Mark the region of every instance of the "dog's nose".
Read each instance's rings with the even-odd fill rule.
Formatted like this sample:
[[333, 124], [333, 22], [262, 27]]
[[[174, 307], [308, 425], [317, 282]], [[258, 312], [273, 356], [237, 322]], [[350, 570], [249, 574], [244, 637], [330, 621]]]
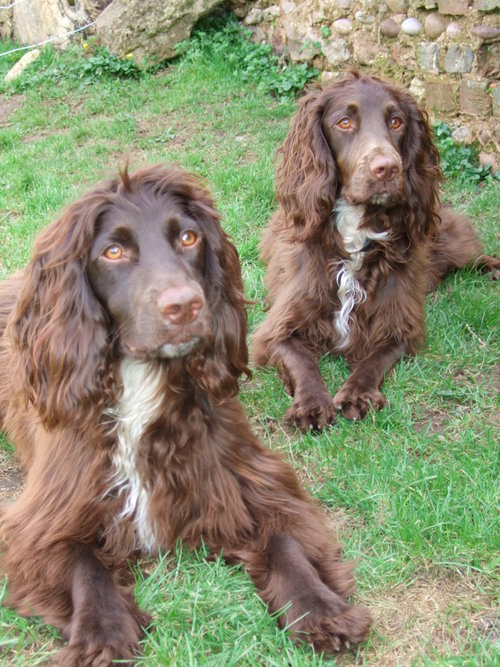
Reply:
[[393, 180], [400, 172], [400, 165], [394, 157], [385, 155], [377, 155], [370, 162], [369, 168], [372, 175], [379, 180], [388, 182]]
[[204, 304], [203, 297], [189, 286], [180, 286], [182, 287], [168, 288], [162, 291], [158, 298], [158, 305], [163, 316], [169, 320], [172, 324], [187, 324], [195, 320], [198, 316]]

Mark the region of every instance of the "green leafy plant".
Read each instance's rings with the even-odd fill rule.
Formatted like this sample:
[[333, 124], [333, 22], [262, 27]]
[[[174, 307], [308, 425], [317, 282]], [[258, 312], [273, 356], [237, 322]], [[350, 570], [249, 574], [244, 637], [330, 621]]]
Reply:
[[488, 167], [483, 167], [479, 164], [477, 150], [474, 146], [467, 146], [461, 143], [456, 143], [453, 138], [450, 127], [444, 122], [437, 122], [434, 126], [434, 132], [437, 146], [441, 156], [441, 167], [446, 178], [454, 178], [463, 181], [471, 181], [477, 183], [484, 181], [492, 177]]
[[74, 62], [69, 70], [78, 78], [103, 78], [107, 77], [114, 78], [140, 78], [141, 74], [141, 70], [131, 55], [121, 59], [111, 53], [105, 47], [98, 47], [81, 61]]
[[138, 78], [142, 77], [142, 71], [133, 58], [120, 59], [105, 48], [98, 46], [89, 48], [87, 42], [80, 46], [73, 45], [63, 53], [56, 51], [50, 46], [46, 47], [39, 58], [16, 79], [11, 83], [15, 91], [22, 92], [31, 87], [52, 82], [58, 82], [64, 79], [89, 83], [95, 80]]
[[300, 49], [301, 53], [307, 53], [307, 57], [312, 57], [315, 55], [322, 55], [322, 45], [320, 41], [316, 41], [309, 38], [308, 37], [303, 44]]
[[233, 15], [212, 18], [202, 23], [193, 33], [191, 39], [177, 45], [177, 53], [187, 60], [194, 61], [216, 57], [224, 61], [234, 75], [254, 84], [260, 89], [280, 97], [290, 97], [302, 90], [307, 83], [317, 75], [318, 71], [304, 63], [298, 65], [282, 63], [269, 44], [257, 44], [251, 41], [252, 32], [241, 27]]

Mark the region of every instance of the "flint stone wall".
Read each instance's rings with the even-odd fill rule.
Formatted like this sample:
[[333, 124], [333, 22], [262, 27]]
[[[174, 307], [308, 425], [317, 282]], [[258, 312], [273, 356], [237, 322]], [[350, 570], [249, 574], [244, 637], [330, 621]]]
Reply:
[[393, 79], [406, 86], [428, 110], [430, 118], [448, 121], [461, 141], [471, 142], [477, 139], [486, 150], [500, 153], [500, 0], [277, 0], [258, 0], [238, 12], [241, 20], [253, 33], [253, 40], [269, 42], [278, 53], [295, 62], [307, 62], [321, 70], [324, 83], [339, 76], [343, 67], [353, 66], [363, 71]]

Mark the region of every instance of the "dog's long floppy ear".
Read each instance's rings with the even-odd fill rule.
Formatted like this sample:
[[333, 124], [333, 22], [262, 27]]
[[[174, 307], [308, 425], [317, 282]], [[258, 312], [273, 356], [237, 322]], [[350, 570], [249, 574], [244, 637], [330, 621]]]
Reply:
[[205, 253], [205, 288], [212, 315], [213, 340], [209, 350], [205, 350], [202, 368], [195, 378], [198, 384], [207, 391], [219, 402], [238, 393], [238, 382], [243, 373], [249, 378], [251, 374], [248, 365], [248, 351], [246, 342], [247, 326], [247, 314], [239, 259], [237, 251], [220, 226], [220, 216], [214, 208], [209, 193], [199, 185], [195, 185], [189, 207], [190, 214], [201, 223], [206, 238]]
[[402, 152], [404, 179], [404, 199], [409, 207], [409, 215], [408, 230], [414, 241], [419, 241], [424, 237], [435, 233], [436, 225], [439, 215], [439, 186], [443, 179], [441, 170], [439, 153], [433, 142], [426, 112], [419, 106], [410, 94], [403, 90], [398, 89], [395, 94], [407, 118], [407, 127]]
[[215, 248], [208, 250], [206, 258], [206, 275], [208, 280], [207, 287], [213, 310], [213, 319], [214, 339], [213, 348], [205, 363], [203, 383], [218, 401], [238, 393], [238, 382], [241, 375], [252, 376], [248, 367], [248, 350], [246, 342], [247, 322], [246, 301], [244, 295], [239, 258], [236, 249], [219, 227], [219, 241]]
[[329, 92], [315, 91], [305, 96], [299, 103], [299, 108], [292, 120], [291, 127], [283, 146], [277, 151], [283, 159], [278, 169], [276, 183], [277, 197], [283, 213], [288, 236], [294, 239], [304, 241], [318, 234], [333, 208], [339, 184], [339, 175], [334, 157], [322, 130], [322, 123], [328, 101]]
[[10, 337], [16, 353], [16, 377], [20, 377], [27, 402], [33, 406], [47, 429], [67, 426], [80, 427], [95, 416], [94, 411], [103, 404], [108, 343], [106, 314], [92, 292], [86, 273], [86, 263], [92, 245], [96, 220], [107, 207], [105, 190], [89, 194], [68, 208], [61, 218], [42, 231], [37, 238], [32, 258], [26, 269], [17, 307], [9, 323]]

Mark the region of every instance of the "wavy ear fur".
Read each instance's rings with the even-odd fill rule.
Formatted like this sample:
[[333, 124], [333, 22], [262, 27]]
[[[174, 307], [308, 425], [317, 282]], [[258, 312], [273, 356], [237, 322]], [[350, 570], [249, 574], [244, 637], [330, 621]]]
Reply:
[[277, 195], [284, 217], [284, 222], [290, 236], [297, 240], [304, 241], [320, 233], [322, 225], [333, 209], [339, 182], [339, 177], [336, 163], [322, 129], [322, 123], [330, 93], [314, 91], [305, 96], [299, 103], [298, 111], [293, 118], [289, 133], [283, 145], [278, 151], [282, 156], [282, 163], [278, 169], [276, 183]]
[[410, 210], [410, 220], [407, 224], [410, 234], [415, 242], [426, 236], [434, 236], [436, 229], [436, 224], [439, 218], [440, 201], [439, 196], [439, 186], [443, 179], [440, 167], [440, 157], [438, 151], [433, 142], [426, 112], [420, 108], [411, 95], [402, 89], [395, 89], [394, 93], [400, 104], [408, 120], [408, 126], [404, 141], [402, 153], [404, 176], [404, 199]]
[[196, 190], [189, 204], [189, 213], [203, 225], [207, 242], [205, 249], [205, 287], [212, 314], [213, 341], [209, 349], [205, 350], [201, 368], [194, 378], [200, 387], [207, 391], [219, 402], [238, 393], [238, 380], [242, 374], [251, 375], [248, 365], [248, 351], [246, 342], [247, 322], [246, 301], [244, 295], [240, 264], [237, 251], [220, 226], [220, 216], [214, 209], [210, 195], [206, 190], [194, 185]]
[[93, 239], [95, 222], [107, 205], [104, 196], [96, 192], [85, 197], [70, 207], [60, 219], [41, 232], [36, 241], [33, 257], [26, 269], [17, 307], [9, 323], [10, 338], [17, 353], [14, 357], [15, 368], [13, 377], [20, 378], [27, 402], [32, 404], [46, 428], [69, 425], [73, 428], [91, 420], [106, 394], [102, 387], [105, 380], [108, 343], [106, 315], [92, 291], [86, 277], [86, 261]]
[[206, 266], [210, 301], [214, 310], [213, 322], [214, 338], [213, 351], [205, 360], [204, 385], [219, 401], [238, 393], [238, 381], [241, 375], [252, 376], [248, 367], [248, 351], [246, 342], [247, 318], [239, 258], [235, 248], [220, 230], [221, 240], [216, 262], [213, 257], [208, 257]]

